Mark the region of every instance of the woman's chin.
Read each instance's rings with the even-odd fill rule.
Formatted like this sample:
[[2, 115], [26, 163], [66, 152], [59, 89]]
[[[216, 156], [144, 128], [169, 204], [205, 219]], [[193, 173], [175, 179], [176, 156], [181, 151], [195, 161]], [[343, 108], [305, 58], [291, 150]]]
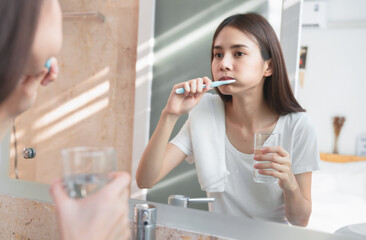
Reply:
[[232, 95], [232, 92], [227, 89], [219, 89], [222, 94], [225, 95]]
[[224, 95], [227, 96], [231, 96], [233, 94], [225, 92], [220, 92]]

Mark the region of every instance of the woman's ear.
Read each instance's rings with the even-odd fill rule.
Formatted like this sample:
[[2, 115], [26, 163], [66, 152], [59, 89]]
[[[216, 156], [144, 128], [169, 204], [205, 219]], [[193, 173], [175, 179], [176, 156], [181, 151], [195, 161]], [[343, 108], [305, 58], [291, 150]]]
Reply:
[[266, 60], [265, 63], [265, 69], [264, 76], [267, 77], [271, 76], [272, 74], [272, 59], [268, 59], [270, 60]]

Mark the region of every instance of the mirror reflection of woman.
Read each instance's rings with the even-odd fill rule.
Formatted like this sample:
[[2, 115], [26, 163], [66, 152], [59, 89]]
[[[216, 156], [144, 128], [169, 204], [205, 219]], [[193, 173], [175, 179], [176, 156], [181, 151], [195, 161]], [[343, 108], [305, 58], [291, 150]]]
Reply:
[[[58, 0], [0, 0], [0, 140], [3, 138], [13, 118], [30, 108], [34, 102], [40, 85], [45, 86], [54, 81], [58, 74], [58, 67], [56, 58], [52, 58], [49, 71], [45, 66], [46, 61], [53, 56], [57, 55], [61, 47], [62, 39], [62, 15]], [[81, 199], [72, 199], [65, 193], [60, 180], [53, 183], [51, 192], [55, 202], [55, 206], [63, 240], [72, 240], [129, 239], [130, 233], [128, 215], [129, 184], [130, 178], [127, 173], [115, 172], [111, 174], [112, 181], [102, 189], [89, 197]]]
[[[213, 81], [236, 79], [235, 83], [220, 86], [215, 89], [218, 94], [205, 93], [210, 90], [211, 80], [207, 77], [197, 78], [175, 85], [163, 110], [158, 124], [144, 152], [137, 171], [136, 178], [139, 188], [151, 188], [185, 159], [195, 161], [197, 174], [202, 190], [206, 191], [208, 196], [217, 199], [209, 205], [210, 211], [303, 226], [307, 226], [311, 212], [311, 185], [312, 171], [319, 169], [319, 155], [316, 134], [310, 120], [294, 97], [288, 77], [280, 44], [274, 31], [266, 19], [256, 14], [238, 14], [227, 18], [217, 28], [213, 38], [211, 53], [211, 68]], [[281, 133], [281, 146], [262, 149], [262, 155], [254, 155], [254, 133], [257, 131]], [[254, 182], [252, 174], [255, 167], [261, 174], [276, 177], [279, 183], [266, 184]], [[178, 134], [172, 141], [168, 142], [174, 126], [179, 117], [189, 112], [189, 118]], [[185, 93], [181, 95], [175, 93], [176, 88], [185, 88]], [[253, 166], [253, 158], [257, 161], [269, 161], [269, 163], [260, 163]], [[264, 170], [270, 168], [276, 171]]]

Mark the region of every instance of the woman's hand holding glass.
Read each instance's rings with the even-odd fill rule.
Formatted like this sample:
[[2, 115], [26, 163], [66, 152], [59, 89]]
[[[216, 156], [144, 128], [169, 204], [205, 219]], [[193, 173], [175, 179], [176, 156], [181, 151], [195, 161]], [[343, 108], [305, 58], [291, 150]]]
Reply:
[[[254, 165], [254, 168], [259, 170], [259, 173], [264, 175], [271, 176], [279, 179], [279, 185], [283, 190], [287, 190], [294, 191], [297, 187], [297, 182], [295, 177], [292, 171], [290, 158], [288, 152], [284, 150], [281, 146], [276, 146], [272, 147], [266, 147], [262, 149], [256, 149], [256, 151], [261, 151], [261, 153], [254, 155], [254, 161], [266, 161], [266, 163], [259, 163]], [[272, 170], [264, 170], [266, 169], [274, 169]]]
[[[194, 108], [198, 103], [203, 95], [205, 93], [211, 89], [211, 85], [212, 81], [207, 77], [198, 78], [187, 81], [175, 85], [170, 95], [166, 106], [164, 110], [167, 114], [170, 114], [178, 117], [188, 112]], [[179, 88], [184, 88], [185, 90], [184, 94], [176, 94], [175, 91]], [[207, 85], [204, 89], [203, 85]]]
[[62, 239], [73, 240], [98, 240], [102, 239], [109, 240], [126, 240], [130, 239], [130, 232], [128, 215], [129, 209], [128, 205], [130, 177], [128, 173], [122, 172], [113, 172], [108, 175], [113, 179], [107, 185], [98, 191], [84, 198], [74, 199], [69, 197], [65, 191], [61, 180], [54, 182], [51, 189], [51, 193], [55, 202], [55, 206], [62, 236]]

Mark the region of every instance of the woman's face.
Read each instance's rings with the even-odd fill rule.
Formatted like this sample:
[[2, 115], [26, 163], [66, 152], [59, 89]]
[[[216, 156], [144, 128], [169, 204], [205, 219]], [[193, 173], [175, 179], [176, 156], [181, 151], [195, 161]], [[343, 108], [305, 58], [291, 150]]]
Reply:
[[23, 75], [16, 88], [10, 96], [8, 100], [11, 104], [10, 108], [12, 109], [11, 115], [15, 116], [23, 112], [31, 107], [35, 101], [40, 84], [45, 78], [45, 64], [49, 58], [57, 55], [61, 48], [62, 42], [62, 14], [58, 0], [44, 0], [43, 4], [42, 4], [37, 26], [28, 62], [27, 63]]
[[214, 56], [211, 67], [214, 81], [233, 79], [237, 80], [235, 83], [227, 85], [220, 86], [219, 89], [224, 95], [234, 95], [256, 88], [261, 90], [264, 82], [264, 77], [271, 75], [271, 70], [269, 67], [270, 60], [264, 61], [261, 55], [259, 46], [255, 40], [255, 38], [231, 26], [225, 26], [218, 35], [214, 43], [214, 48], [213, 50]]
[[24, 75], [36, 75], [41, 72], [44, 67], [47, 60], [51, 57], [57, 55], [61, 48], [62, 42], [62, 14], [60, 6], [58, 0], [44, 0], [41, 11], [36, 31], [35, 36], [30, 55], [30, 59], [27, 65]]

